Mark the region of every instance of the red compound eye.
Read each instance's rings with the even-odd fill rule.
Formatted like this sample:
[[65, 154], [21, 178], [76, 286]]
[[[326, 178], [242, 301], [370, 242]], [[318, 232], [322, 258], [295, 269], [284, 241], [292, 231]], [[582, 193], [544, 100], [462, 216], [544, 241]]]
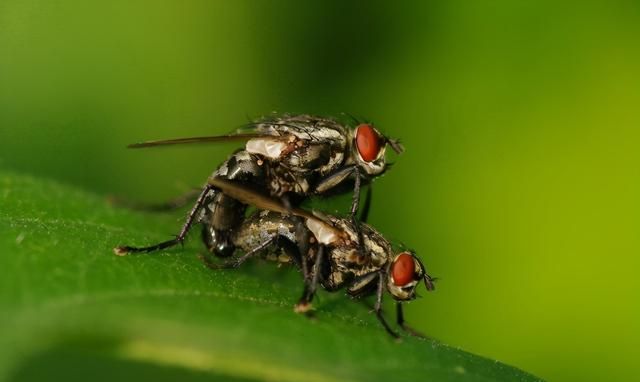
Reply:
[[355, 141], [356, 139], [356, 146], [360, 155], [365, 162], [370, 162], [376, 159], [380, 150], [380, 138], [378, 134], [371, 125], [366, 124], [362, 124], [357, 127]]
[[403, 286], [414, 280], [415, 270], [415, 263], [412, 256], [406, 252], [402, 252], [396, 259], [392, 266], [391, 272], [393, 279], [394, 284], [397, 286]]

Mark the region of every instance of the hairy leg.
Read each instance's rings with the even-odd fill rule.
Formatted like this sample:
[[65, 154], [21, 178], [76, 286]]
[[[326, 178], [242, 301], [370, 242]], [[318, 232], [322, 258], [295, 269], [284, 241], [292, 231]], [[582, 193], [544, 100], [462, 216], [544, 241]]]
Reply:
[[114, 248], [114, 254], [121, 256], [131, 253], [146, 253], [169, 248], [183, 242], [187, 234], [194, 223], [196, 215], [204, 205], [207, 195], [213, 188], [211, 185], [206, 185], [200, 194], [195, 204], [189, 213], [185, 222], [179, 234], [173, 239], [156, 244], [144, 247], [122, 246]]

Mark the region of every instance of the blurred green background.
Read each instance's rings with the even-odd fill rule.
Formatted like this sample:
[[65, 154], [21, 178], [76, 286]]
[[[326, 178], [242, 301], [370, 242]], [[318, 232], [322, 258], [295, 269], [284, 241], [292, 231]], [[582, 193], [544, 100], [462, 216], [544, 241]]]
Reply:
[[158, 202], [200, 184], [232, 148], [207, 146], [141, 151], [124, 150], [125, 144], [141, 140], [228, 132], [250, 119], [273, 111], [336, 115], [343, 111], [372, 120], [384, 131], [403, 140], [408, 151], [394, 160], [397, 166], [375, 184], [371, 223], [387, 236], [415, 248], [433, 274], [441, 278], [438, 291], [408, 306], [408, 315], [420, 329], [449, 344], [517, 366], [549, 380], [631, 380], [640, 370], [637, 360], [640, 338], [639, 259], [640, 195], [640, 48], [640, 3], [632, 1], [351, 2], [347, 1], [111, 1], [107, 2], [2, 0], [0, 4], [0, 167], [54, 179], [105, 195], [110, 194]]

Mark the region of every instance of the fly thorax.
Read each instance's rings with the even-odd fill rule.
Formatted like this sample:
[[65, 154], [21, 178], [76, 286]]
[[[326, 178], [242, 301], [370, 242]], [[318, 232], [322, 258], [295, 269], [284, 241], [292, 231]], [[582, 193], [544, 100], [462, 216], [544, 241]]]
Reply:
[[371, 264], [377, 267], [383, 267], [387, 263], [390, 249], [373, 238], [363, 235], [364, 246], [365, 250], [369, 255]]
[[357, 234], [353, 225], [348, 219], [344, 219], [340, 218], [330, 217], [330, 220], [332, 224], [341, 230], [345, 232], [347, 237], [347, 241], [352, 242], [356, 242], [358, 239]]
[[272, 171], [269, 175], [269, 186], [271, 195], [276, 196], [281, 196], [287, 193], [303, 194], [307, 194], [309, 190], [309, 184], [306, 178], [299, 176], [283, 167], [272, 167]]

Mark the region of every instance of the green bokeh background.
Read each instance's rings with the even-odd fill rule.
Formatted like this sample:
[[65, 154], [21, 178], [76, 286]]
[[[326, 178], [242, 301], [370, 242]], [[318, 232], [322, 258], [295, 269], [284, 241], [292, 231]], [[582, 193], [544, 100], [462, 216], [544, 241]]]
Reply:
[[211, 146], [128, 152], [124, 144], [147, 139], [223, 133], [269, 111], [335, 114], [346, 112], [372, 120], [386, 132], [403, 140], [407, 149], [390, 172], [375, 183], [371, 223], [387, 236], [415, 248], [433, 273], [441, 278], [438, 291], [408, 306], [408, 314], [417, 327], [447, 343], [512, 364], [549, 380], [633, 380], [640, 372], [637, 360], [640, 337], [639, 267], [640, 189], [640, 3], [632, 1], [608, 2], [560, 1], [421, 2], [171, 1], [111, 1], [107, 2], [0, 0], [0, 167], [63, 181], [96, 192], [156, 202], [178, 194], [187, 187], [200, 184], [232, 148]]

